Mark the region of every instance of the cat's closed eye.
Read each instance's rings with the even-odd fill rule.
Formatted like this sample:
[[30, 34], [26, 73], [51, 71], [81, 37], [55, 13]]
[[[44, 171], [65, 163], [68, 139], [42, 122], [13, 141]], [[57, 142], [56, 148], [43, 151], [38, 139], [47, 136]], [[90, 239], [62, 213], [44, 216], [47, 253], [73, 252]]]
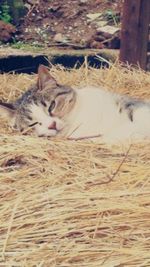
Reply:
[[50, 105], [48, 109], [49, 114], [51, 114], [52, 110], [54, 109], [56, 104], [55, 100], [53, 100]]
[[30, 123], [29, 127], [32, 127], [38, 124], [38, 122], [35, 122], [31, 124]]

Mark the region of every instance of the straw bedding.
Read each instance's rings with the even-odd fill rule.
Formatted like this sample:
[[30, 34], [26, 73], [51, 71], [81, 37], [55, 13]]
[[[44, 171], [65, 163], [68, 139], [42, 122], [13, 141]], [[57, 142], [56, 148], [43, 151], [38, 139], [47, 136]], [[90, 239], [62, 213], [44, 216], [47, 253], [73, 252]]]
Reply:
[[[0, 134], [0, 266], [27, 267], [31, 266], [42, 267], [57, 266], [66, 267], [71, 266], [106, 267], [141, 266], [145, 267], [150, 266], [150, 158], [150, 143], [146, 141], [140, 144], [123, 147], [119, 146], [107, 147], [106, 145], [93, 143], [88, 140], [72, 141], [37, 137], [33, 134], [23, 135], [13, 132], [7, 126], [6, 121], [1, 121]], [[143, 98], [150, 98], [150, 75], [139, 70], [132, 71], [115, 65], [108, 69], [102, 70], [90, 69], [83, 67], [79, 70], [67, 71], [59, 67], [52, 67], [51, 71], [58, 81], [72, 85], [82, 85], [88, 83], [99, 85], [108, 86], [110, 90], [122, 92]], [[0, 98], [10, 100], [16, 97], [36, 79], [35, 75], [5, 75], [0, 75]]]

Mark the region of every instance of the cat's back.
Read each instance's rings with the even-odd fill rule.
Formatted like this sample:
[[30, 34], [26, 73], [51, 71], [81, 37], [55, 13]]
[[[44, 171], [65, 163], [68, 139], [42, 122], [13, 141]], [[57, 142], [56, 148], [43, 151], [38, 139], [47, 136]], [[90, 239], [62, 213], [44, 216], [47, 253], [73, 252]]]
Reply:
[[115, 93], [113, 93], [109, 91], [105, 88], [101, 87], [90, 86], [86, 86], [79, 89], [76, 89], [76, 92], [79, 100], [84, 104], [84, 103], [88, 104], [92, 105], [91, 104], [96, 106], [97, 105], [103, 107], [103, 106], [105, 107], [109, 105], [113, 105], [116, 100], [120, 96]]

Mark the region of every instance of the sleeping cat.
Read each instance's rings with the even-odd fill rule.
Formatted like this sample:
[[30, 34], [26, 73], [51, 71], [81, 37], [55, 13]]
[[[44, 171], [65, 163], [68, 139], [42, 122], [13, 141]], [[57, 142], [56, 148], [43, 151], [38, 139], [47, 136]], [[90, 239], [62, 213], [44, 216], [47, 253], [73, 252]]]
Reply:
[[38, 71], [38, 79], [37, 84], [32, 87], [13, 103], [8, 103], [0, 102], [0, 115], [4, 117], [8, 118], [10, 124], [16, 129], [22, 131], [31, 126], [36, 132], [38, 136], [59, 136], [74, 139], [90, 138], [95, 136], [99, 137], [100, 142], [114, 143], [127, 140], [135, 141], [146, 138], [150, 138], [150, 102], [136, 100], [128, 97], [107, 91], [102, 88], [98, 88], [89, 86], [79, 89], [74, 89], [67, 86], [58, 84], [56, 80], [52, 77], [46, 67], [40, 64]]

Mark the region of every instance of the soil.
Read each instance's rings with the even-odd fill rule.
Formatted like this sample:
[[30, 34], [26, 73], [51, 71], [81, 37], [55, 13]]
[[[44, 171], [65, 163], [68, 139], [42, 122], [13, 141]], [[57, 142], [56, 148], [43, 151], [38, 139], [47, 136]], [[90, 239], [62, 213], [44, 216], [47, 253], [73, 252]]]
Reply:
[[110, 43], [104, 40], [108, 38], [112, 40], [109, 35], [107, 36], [101, 35], [99, 28], [105, 24], [115, 26], [119, 26], [119, 21], [121, 10], [122, 4], [122, 0], [60, 0], [24, 0], [26, 11], [25, 17], [20, 19], [20, 25], [16, 26], [16, 33], [15, 37], [17, 41], [20, 41], [34, 44], [35, 45], [58, 46], [71, 46], [75, 48], [104, 48], [102, 47], [119, 48], [117, 47], [111, 47], [116, 45]]
[[12, 24], [3, 22], [4, 21], [0, 20], [0, 41], [3, 42], [7, 42], [11, 40], [16, 31], [16, 29]]

